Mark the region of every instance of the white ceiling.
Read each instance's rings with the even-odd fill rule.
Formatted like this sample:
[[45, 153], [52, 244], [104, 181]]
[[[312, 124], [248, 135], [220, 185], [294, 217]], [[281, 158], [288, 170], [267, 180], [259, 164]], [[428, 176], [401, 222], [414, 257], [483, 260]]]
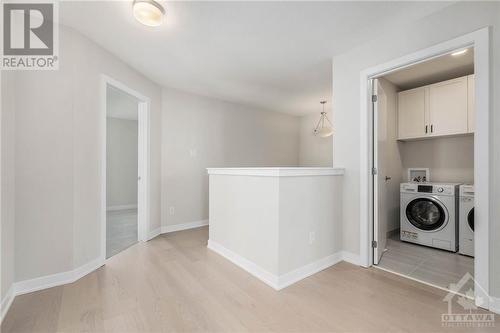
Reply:
[[122, 91], [108, 85], [106, 96], [106, 109], [107, 117], [112, 118], [124, 119], [129, 120], [138, 120], [138, 107], [139, 101], [134, 97]]
[[383, 77], [392, 82], [402, 90], [410, 89], [447, 80], [474, 73], [474, 62], [473, 49], [469, 48], [466, 53], [458, 56], [453, 56], [449, 54], [444, 55], [425, 62], [414, 65], [394, 72]]
[[62, 23], [81, 32], [159, 84], [211, 97], [255, 106], [266, 109], [299, 115], [320, 111], [319, 101], [323, 99], [330, 101], [331, 91], [331, 60], [334, 55], [341, 53], [369, 39], [385, 29], [420, 18], [451, 4], [451, 2], [168, 2], [162, 2], [167, 12], [166, 24], [158, 28], [149, 28], [140, 24], [132, 18], [131, 1], [70, 1], [61, 3], [60, 14]]

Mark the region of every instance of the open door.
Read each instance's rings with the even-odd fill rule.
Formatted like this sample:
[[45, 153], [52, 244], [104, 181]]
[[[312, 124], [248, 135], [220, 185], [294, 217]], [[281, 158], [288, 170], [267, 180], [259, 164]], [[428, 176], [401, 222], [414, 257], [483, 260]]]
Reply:
[[388, 207], [387, 209], [387, 181], [391, 178], [387, 176], [387, 158], [386, 154], [387, 148], [387, 98], [378, 80], [373, 78], [372, 82], [373, 96], [372, 100], [373, 110], [373, 168], [373, 196], [374, 200], [373, 205], [374, 227], [374, 240], [372, 244], [374, 252], [373, 255], [375, 266], [379, 263], [384, 251], [386, 247], [387, 237]]

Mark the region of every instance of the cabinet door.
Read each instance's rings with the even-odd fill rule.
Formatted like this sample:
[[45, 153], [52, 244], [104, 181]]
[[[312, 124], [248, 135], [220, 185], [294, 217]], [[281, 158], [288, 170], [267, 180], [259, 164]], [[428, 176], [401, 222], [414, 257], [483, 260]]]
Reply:
[[430, 125], [431, 126], [430, 133], [431, 136], [460, 134], [467, 133], [468, 128], [467, 119], [467, 76], [434, 84], [429, 87], [429, 103]]
[[468, 89], [467, 93], [468, 97], [467, 117], [468, 121], [468, 132], [470, 133], [474, 133], [475, 129], [475, 92], [474, 75], [470, 75], [467, 77], [468, 83]]
[[425, 126], [426, 126], [425, 112], [426, 106], [426, 100], [425, 87], [409, 90], [398, 93], [398, 138], [401, 139], [416, 138], [426, 136]]

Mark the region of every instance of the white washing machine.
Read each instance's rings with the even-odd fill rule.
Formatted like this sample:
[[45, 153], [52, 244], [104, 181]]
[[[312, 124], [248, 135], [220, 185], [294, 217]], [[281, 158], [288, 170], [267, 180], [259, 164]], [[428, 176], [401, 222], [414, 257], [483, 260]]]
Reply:
[[459, 201], [460, 208], [459, 219], [459, 253], [470, 256], [474, 257], [474, 185], [461, 185], [459, 193], [460, 198]]
[[401, 206], [400, 225], [400, 239], [404, 241], [455, 252], [458, 250], [458, 194], [460, 184], [448, 183], [402, 183], [400, 186], [400, 202]]

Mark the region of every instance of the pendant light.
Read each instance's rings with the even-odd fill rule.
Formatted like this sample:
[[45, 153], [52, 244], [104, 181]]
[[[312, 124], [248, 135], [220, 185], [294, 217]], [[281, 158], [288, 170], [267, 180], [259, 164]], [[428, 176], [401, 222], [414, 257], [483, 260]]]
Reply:
[[328, 118], [325, 111], [325, 107], [326, 101], [319, 101], [322, 105], [322, 110], [320, 118], [314, 130], [314, 134], [319, 136], [323, 138], [325, 138], [333, 135], [333, 131], [332, 124]]
[[147, 26], [154, 27], [158, 26], [162, 24], [164, 18], [165, 12], [164, 8], [156, 1], [152, 0], [133, 0], [133, 13], [136, 20], [143, 24]]

